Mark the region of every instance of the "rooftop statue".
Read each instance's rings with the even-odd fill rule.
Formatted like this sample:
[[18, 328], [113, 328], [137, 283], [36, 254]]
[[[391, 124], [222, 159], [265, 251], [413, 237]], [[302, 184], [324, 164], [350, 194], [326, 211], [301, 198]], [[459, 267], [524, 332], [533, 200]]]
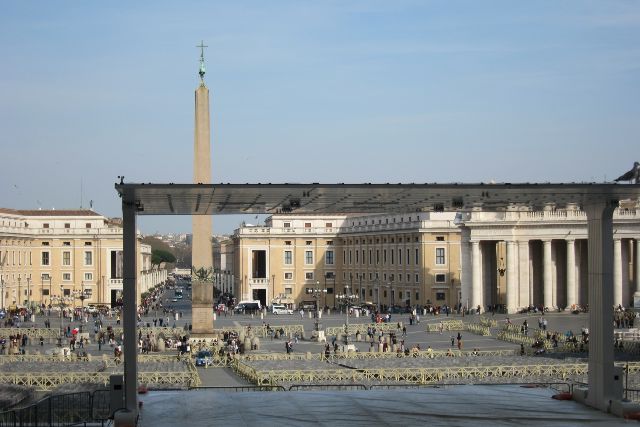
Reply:
[[614, 180], [617, 182], [622, 181], [629, 181], [632, 183], [639, 184], [640, 182], [640, 163], [636, 161], [634, 164], [633, 168], [621, 176]]

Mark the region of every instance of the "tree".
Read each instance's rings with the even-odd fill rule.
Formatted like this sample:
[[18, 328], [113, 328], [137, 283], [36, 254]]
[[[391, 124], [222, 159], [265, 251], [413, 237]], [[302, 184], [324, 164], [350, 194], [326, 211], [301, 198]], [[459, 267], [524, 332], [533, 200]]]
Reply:
[[173, 263], [176, 261], [176, 257], [171, 253], [167, 251], [160, 249], [152, 249], [152, 256], [151, 261], [153, 265], [159, 265], [164, 262], [165, 263]]

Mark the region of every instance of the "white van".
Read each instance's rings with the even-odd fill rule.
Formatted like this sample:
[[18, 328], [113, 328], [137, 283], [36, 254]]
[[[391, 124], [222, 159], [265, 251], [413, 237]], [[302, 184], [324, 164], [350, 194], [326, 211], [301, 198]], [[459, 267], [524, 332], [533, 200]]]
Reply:
[[272, 307], [272, 313], [277, 315], [282, 314], [293, 314], [293, 310], [292, 309], [288, 309], [285, 305], [281, 304], [273, 304]]

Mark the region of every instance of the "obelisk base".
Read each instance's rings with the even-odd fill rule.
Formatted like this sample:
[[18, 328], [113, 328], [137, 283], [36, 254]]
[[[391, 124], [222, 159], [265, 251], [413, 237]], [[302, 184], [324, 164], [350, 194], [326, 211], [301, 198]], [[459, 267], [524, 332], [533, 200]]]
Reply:
[[213, 334], [213, 285], [210, 283], [198, 280], [192, 280], [192, 326], [191, 335], [209, 335]]
[[200, 304], [192, 303], [192, 326], [191, 335], [212, 335], [214, 327], [213, 326], [214, 322], [213, 317], [213, 309], [211, 304]]

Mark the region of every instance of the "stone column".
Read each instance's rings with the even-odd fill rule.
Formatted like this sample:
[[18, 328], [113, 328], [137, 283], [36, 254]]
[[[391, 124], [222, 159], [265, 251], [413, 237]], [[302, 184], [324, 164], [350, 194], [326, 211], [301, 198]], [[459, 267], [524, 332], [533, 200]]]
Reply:
[[482, 297], [482, 292], [481, 267], [480, 242], [478, 241], [471, 242], [472, 250], [472, 289], [471, 293], [472, 297], [469, 309], [473, 308], [475, 309], [478, 305], [482, 306], [483, 302], [481, 301]]
[[640, 238], [635, 238], [635, 251], [634, 274], [635, 286], [634, 301], [634, 307], [639, 308], [640, 306]]
[[506, 295], [507, 303], [507, 313], [513, 313], [517, 312], [518, 290], [517, 285], [516, 244], [514, 241], [506, 241], [506, 248], [507, 255], [506, 266], [507, 282], [506, 286], [507, 296]]
[[551, 240], [544, 240], [543, 243], [544, 254], [543, 263], [543, 290], [544, 288], [543, 302], [545, 307], [552, 308], [553, 306], [553, 297], [552, 292], [553, 288], [552, 281], [552, 244]]
[[461, 262], [462, 266], [461, 275], [461, 301], [462, 305], [468, 308], [472, 297], [471, 293], [472, 287], [472, 271], [470, 255], [470, 246], [469, 242], [461, 242]]
[[575, 250], [575, 240], [567, 240], [567, 303], [567, 307], [571, 308], [571, 306], [576, 304], [577, 299], [576, 280], [576, 273]]
[[614, 239], [613, 242], [613, 302], [614, 306], [622, 305], [622, 252], [621, 239]]
[[530, 271], [529, 266], [529, 241], [518, 241], [519, 277], [519, 305], [522, 307], [528, 307], [531, 303], [529, 296], [530, 281], [529, 274]]
[[[192, 268], [201, 274], [192, 274], [192, 334], [198, 334], [205, 335], [213, 333], [213, 277], [213, 261], [211, 240], [212, 236], [212, 217], [208, 215], [192, 215]], [[206, 184], [211, 183], [210, 126], [209, 105], [209, 91], [202, 81], [195, 93], [195, 120], [194, 143], [194, 183], [201, 183]], [[207, 207], [196, 204], [196, 212], [203, 212]]]
[[613, 339], [613, 291], [612, 287], [613, 269], [613, 239], [612, 218], [615, 204], [606, 200], [592, 200], [584, 204], [584, 209], [587, 215], [588, 235], [588, 257], [589, 327], [588, 395], [586, 400], [589, 405], [607, 412], [610, 400], [619, 400], [622, 396], [616, 395], [614, 388], [614, 349], [612, 345]]

